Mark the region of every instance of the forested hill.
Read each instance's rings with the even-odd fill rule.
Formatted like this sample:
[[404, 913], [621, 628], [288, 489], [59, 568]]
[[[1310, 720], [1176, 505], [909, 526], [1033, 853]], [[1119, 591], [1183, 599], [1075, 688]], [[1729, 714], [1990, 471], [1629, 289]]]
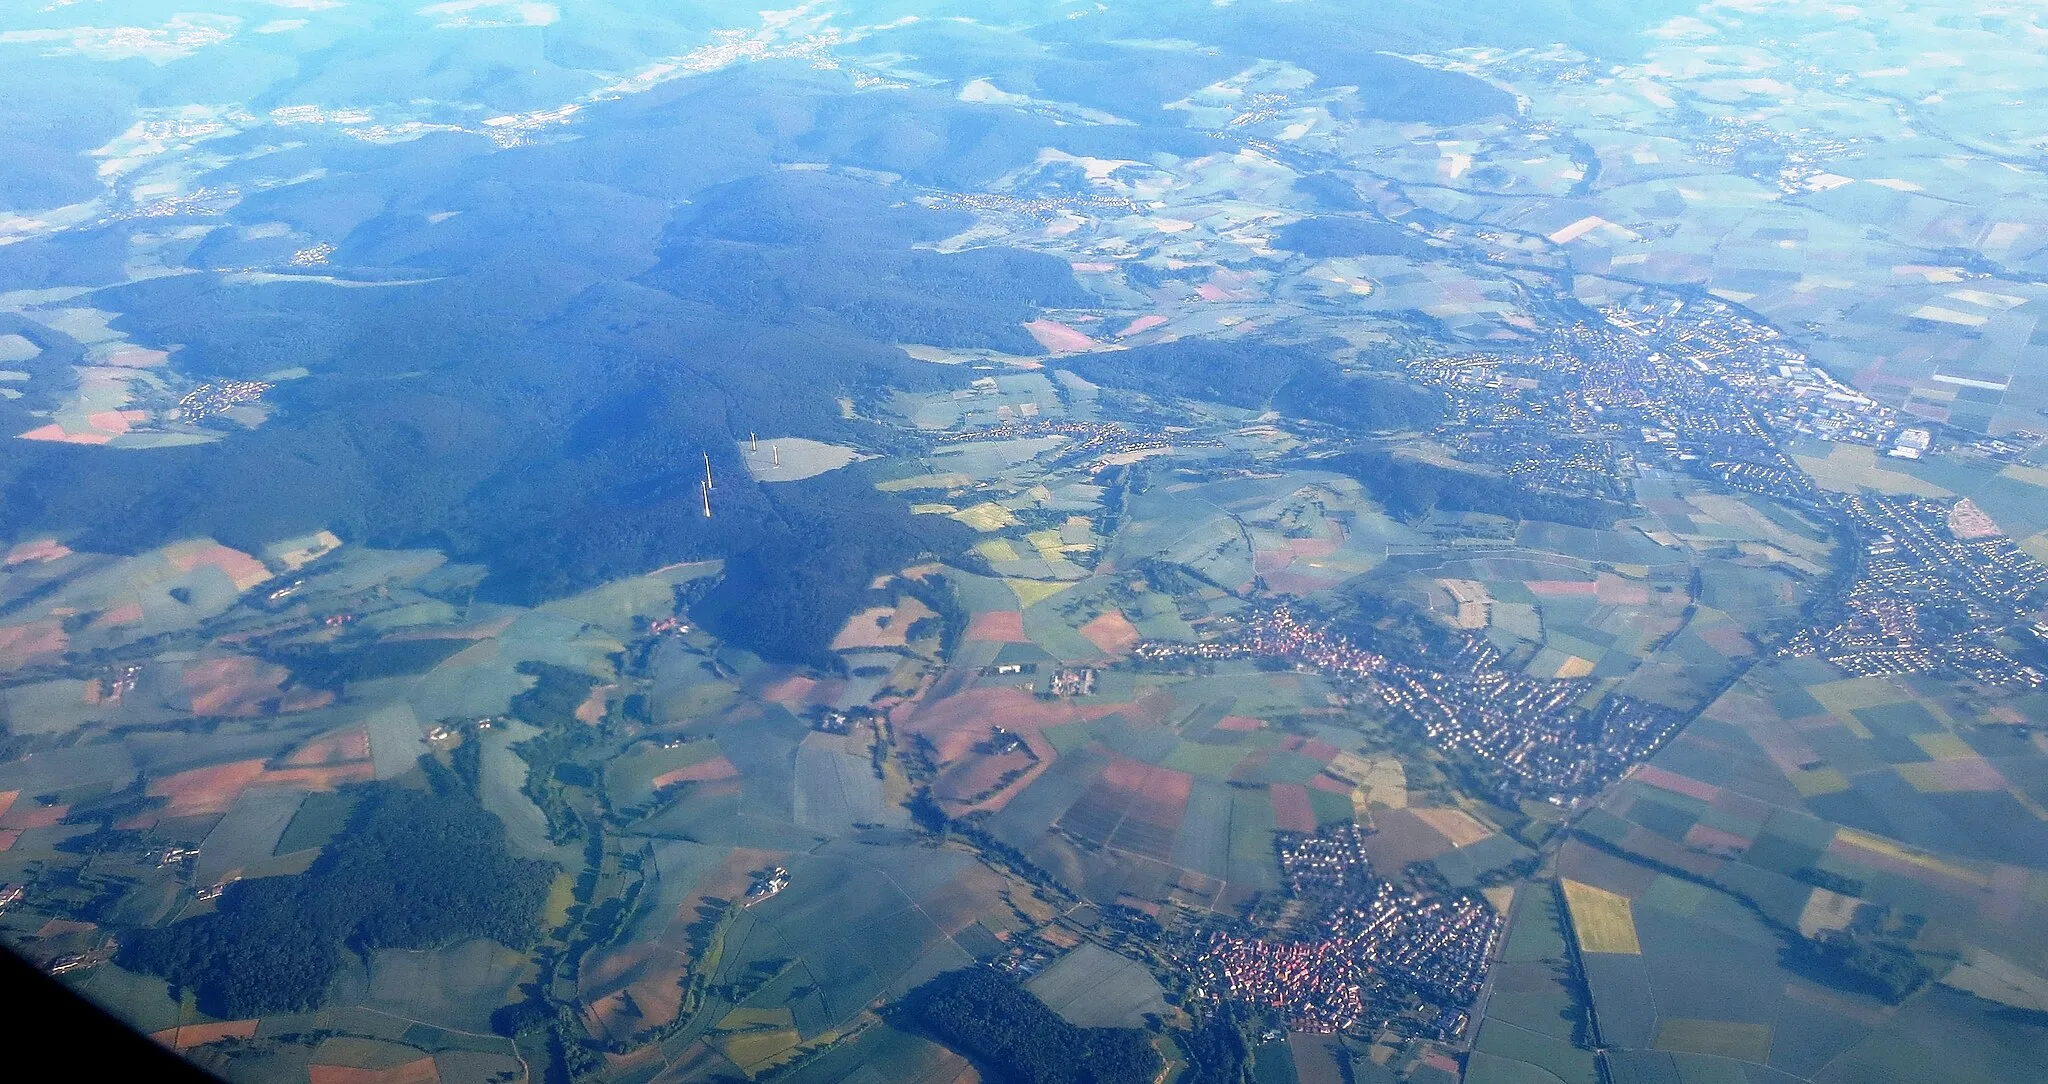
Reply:
[[1318, 466], [1342, 472], [1360, 481], [1394, 515], [1405, 520], [1420, 519], [1435, 510], [1484, 513], [1514, 519], [1535, 519], [1588, 528], [1609, 528], [1629, 510], [1614, 502], [1594, 497], [1541, 490], [1500, 474], [1479, 469], [1446, 466], [1391, 452], [1377, 450], [1352, 452], [1310, 460]]
[[[727, 556], [747, 578], [756, 605], [721, 612], [720, 632], [773, 658], [813, 658], [852, 606], [852, 594], [822, 580], [820, 569], [860, 586], [927, 551], [945, 556], [965, 541], [957, 524], [911, 514], [853, 469], [778, 488], [749, 481], [734, 443], [750, 432], [792, 434], [873, 448], [893, 439], [887, 431], [843, 417], [838, 398], [871, 404], [894, 389], [931, 390], [957, 373], [907, 358], [896, 341], [1038, 351], [1020, 327], [1040, 306], [1085, 300], [1063, 261], [1006, 249], [944, 254], [917, 247], [961, 229], [966, 216], [922, 207], [887, 179], [776, 169], [776, 160], [802, 156], [846, 106], [842, 88], [814, 75], [740, 73], [667, 88], [579, 124], [574, 150], [551, 144], [494, 153], [470, 135], [431, 136], [405, 149], [350, 150], [326, 179], [252, 196], [246, 213], [341, 239], [330, 261], [333, 275], [395, 286], [247, 285], [211, 273], [165, 277], [101, 291], [96, 300], [137, 343], [179, 345], [176, 363], [194, 379], [254, 379], [293, 365], [312, 373], [274, 388], [272, 418], [211, 445], [112, 454], [100, 448], [13, 442], [0, 462], [0, 531], [14, 538], [51, 532], [84, 549], [126, 552], [201, 534], [248, 548], [324, 526], [365, 545], [429, 545], [490, 567], [484, 596], [529, 603], [679, 560]], [[982, 163], [971, 184], [1031, 160], [1053, 126], [1040, 118], [974, 109], [940, 94], [894, 94], [878, 124], [927, 132], [938, 142], [860, 148], [859, 158], [912, 175], [960, 144], [949, 170]], [[703, 518], [697, 484], [707, 452], [718, 479], [712, 520]], [[18, 405], [0, 403], [0, 425], [41, 425]], [[779, 128], [754, 123], [772, 101]], [[1142, 130], [1111, 133], [1142, 146]]]
[[[1090, 304], [1063, 261], [1018, 249], [936, 250], [970, 221], [935, 195], [978, 192], [1037, 163], [1046, 149], [1112, 161], [1213, 154], [1213, 141], [1166, 107], [1264, 57], [1309, 66], [1325, 86], [1359, 85], [1376, 116], [1459, 121], [1512, 111], [1513, 99], [1485, 82], [1378, 51], [1442, 29], [1319, 10], [1328, 32], [1304, 38], [1288, 5], [1173, 12], [1188, 36], [1231, 42], [1223, 51], [1138, 49], [1127, 13], [1045, 21], [1032, 62], [1003, 77], [1023, 88], [1112, 111], [1131, 123], [1070, 124], [1039, 111], [960, 100], [945, 81], [978, 77], [990, 30], [944, 19], [897, 25], [883, 47], [907, 51], [940, 82], [871, 93], [803, 60], [752, 62], [589, 105], [528, 141], [436, 130], [398, 142], [366, 141], [336, 125], [224, 130], [209, 137], [203, 184], [235, 197], [216, 209], [167, 209], [151, 226], [173, 241], [149, 256], [183, 273], [130, 281], [132, 228], [115, 220], [0, 248], [0, 290], [83, 287], [128, 341], [173, 352], [180, 384], [305, 371], [268, 392], [269, 420], [210, 445], [134, 451], [14, 441], [0, 454], [0, 537], [58, 536], [79, 549], [126, 552], [203, 534], [246, 548], [324, 527], [357, 544], [435, 547], [490, 568], [485, 596], [529, 603], [686, 558], [727, 557], [757, 604], [714, 609], [722, 633], [770, 657], [813, 657], [854, 601], [812, 569], [864, 583], [907, 558], [964, 544], [950, 525], [919, 520], [850, 470], [770, 493], [746, 480], [733, 441], [758, 430], [877, 448], [887, 436], [843, 415], [835, 399], [873, 404], [893, 389], [928, 390], [959, 375], [908, 359], [897, 342], [1040, 352], [1021, 326], [1042, 308]], [[1395, 429], [1430, 418], [1435, 404], [1277, 352], [1215, 386], [1229, 403], [1278, 402], [1333, 423]], [[51, 382], [39, 375], [23, 400], [0, 400], [0, 433], [45, 425]], [[39, 374], [87, 347], [52, 329], [38, 334]], [[712, 520], [702, 518], [696, 477], [708, 452], [719, 479]], [[1343, 225], [1303, 244], [1391, 244]], [[249, 270], [344, 283], [251, 281]], [[1158, 379], [1202, 376], [1199, 356]], [[1165, 390], [1133, 370], [1125, 386]], [[295, 261], [318, 252], [315, 275]]]
[[1063, 359], [1059, 364], [1092, 382], [1135, 391], [1158, 399], [1187, 398], [1253, 410], [1276, 409], [1290, 415], [1362, 432], [1424, 428], [1442, 418], [1446, 406], [1440, 393], [1395, 379], [1368, 374], [1348, 374], [1327, 359], [1328, 350], [1312, 345], [1277, 344], [1255, 339], [1184, 339], [1156, 345]]

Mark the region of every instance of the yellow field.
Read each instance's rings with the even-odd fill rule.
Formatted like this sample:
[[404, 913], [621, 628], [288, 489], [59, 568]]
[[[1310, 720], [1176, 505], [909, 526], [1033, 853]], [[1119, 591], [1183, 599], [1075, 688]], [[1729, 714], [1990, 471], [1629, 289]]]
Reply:
[[1938, 497], [1954, 496], [1950, 490], [1907, 474], [1887, 468], [1879, 463], [1877, 449], [1862, 446], [1836, 445], [1825, 459], [1808, 456], [1794, 457], [1823, 488], [1849, 493], [1868, 488], [1887, 494]]
[[719, 1044], [726, 1057], [751, 1075], [766, 1063], [800, 1043], [800, 1036], [794, 1027], [736, 1033], [723, 1037]]
[[1809, 896], [1796, 923], [1801, 934], [1809, 938], [1817, 936], [1821, 931], [1843, 929], [1850, 925], [1859, 903], [1857, 898], [1840, 894], [1826, 889], [1815, 888]]
[[1773, 1031], [1769, 1025], [1691, 1018], [1670, 1018], [1662, 1022], [1653, 1045], [1658, 1049], [1703, 1054], [1762, 1064], [1768, 1061]]
[[2000, 475], [2027, 484], [2048, 489], [2048, 469], [2020, 464], [2012, 464], [2000, 471]]
[[2008, 787], [2007, 792], [2025, 809], [2039, 820], [2048, 821], [2048, 808], [2044, 808], [2023, 791], [2016, 787]]
[[1944, 775], [1938, 768], [1937, 763], [1923, 762], [1908, 762], [1894, 765], [1894, 769], [1906, 783], [1921, 793], [1949, 793], [1982, 789], [1970, 780], [1958, 780], [1953, 777]]
[[1494, 829], [1462, 810], [1450, 807], [1433, 807], [1429, 808], [1412, 808], [1411, 812], [1450, 841], [1454, 847], [1464, 847], [1494, 835]]
[[567, 872], [558, 874], [551, 884], [545, 906], [543, 924], [546, 929], [556, 929], [567, 921], [569, 908], [574, 904], [574, 880]]
[[916, 489], [942, 488], [947, 489], [973, 484], [974, 479], [964, 474], [954, 473], [915, 476], [878, 483], [874, 488], [883, 492], [899, 492]]
[[341, 540], [329, 530], [322, 530], [311, 535], [278, 543], [270, 547], [270, 556], [293, 572], [342, 545]]
[[974, 550], [989, 561], [1016, 561], [1021, 557], [1012, 543], [1005, 539], [986, 539], [974, 545]]
[[986, 533], [996, 531], [1018, 523], [1008, 509], [993, 502], [984, 502], [953, 513], [953, 518], [979, 531]]
[[1829, 767], [1812, 770], [1797, 770], [1787, 773], [1787, 777], [1801, 796], [1808, 798], [1845, 792], [1850, 789], [1850, 783], [1839, 770]]
[[1453, 600], [1456, 608], [1453, 623], [1454, 627], [1465, 629], [1478, 629], [1486, 627], [1489, 622], [1489, 608], [1493, 602], [1485, 582], [1467, 579], [1438, 579], [1437, 583], [1443, 587]]
[[920, 503], [911, 505], [911, 513], [916, 514], [930, 514], [953, 515], [958, 511], [954, 506], [942, 503]]
[[736, 1031], [760, 1028], [794, 1028], [793, 1011], [785, 1007], [770, 1009], [739, 1007], [730, 1011], [717, 1025], [720, 1030]]
[[1809, 686], [1805, 690], [1832, 713], [1845, 716], [1854, 711], [1908, 701], [1914, 698], [1883, 677], [1864, 677], [1847, 679]]
[[1017, 596], [1022, 606], [1027, 608], [1072, 586], [1066, 582], [1052, 582], [1018, 579], [1010, 579], [1005, 581]]
[[1917, 851], [1910, 850], [1888, 839], [1851, 828], [1841, 828], [1835, 840], [1875, 854], [1960, 880], [1972, 884], [1982, 886], [1989, 884], [1989, 878], [1972, 870]]
[[1576, 655], [1570, 655], [1558, 668], [1553, 676], [1557, 679], [1568, 679], [1584, 677], [1592, 674], [1595, 668], [1595, 662]]
[[1912, 740], [1933, 759], [1939, 761], [1970, 759], [1978, 756], [1977, 752], [1952, 733], [1940, 732], [1911, 735]]
[[1031, 532], [1027, 537], [1029, 542], [1037, 551], [1039, 556], [1047, 560], [1057, 560], [1065, 556], [1059, 530], [1048, 529]]
[[1590, 953], [1607, 953], [1641, 955], [1641, 948], [1633, 922], [1631, 902], [1625, 897], [1591, 885], [1566, 879], [1561, 882], [1573, 928], [1582, 951]]

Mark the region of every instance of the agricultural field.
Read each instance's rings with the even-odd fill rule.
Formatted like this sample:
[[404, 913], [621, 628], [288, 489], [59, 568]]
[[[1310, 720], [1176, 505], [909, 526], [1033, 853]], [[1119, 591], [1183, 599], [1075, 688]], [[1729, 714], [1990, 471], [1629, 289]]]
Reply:
[[1111, 953], [1091, 943], [1082, 944], [1031, 979], [1026, 987], [1070, 1023], [1080, 1027], [1144, 1027], [1148, 1015], [1164, 1017], [1169, 1011], [1158, 982], [1142, 963]]
[[[1600, 1036], [1635, 1059], [1733, 1059], [1812, 1079], [1856, 1079], [1879, 1064], [1912, 1066], [1919, 1079], [1996, 1079], [1998, 1050], [2014, 1056], [2032, 1040], [2008, 1010], [2033, 1004], [2047, 958], [2034, 891], [2047, 827], [2029, 783], [2042, 752], [2011, 729], [2026, 709], [2002, 696], [1926, 679], [1845, 677], [1818, 663], [1790, 661], [1757, 667], [1581, 823], [1585, 841], [1568, 843], [1559, 860]], [[1799, 958], [1802, 946], [1833, 935], [1895, 945], [1918, 975], [1906, 1001]], [[1921, 1025], [1932, 1013], [1949, 1022], [1940, 1031]]]
[[[595, 47], [571, 5], [434, 4], [419, 99], [375, 108], [177, 106], [185, 54], [251, 40], [191, 26], [0, 35], [0, 48], [156, 72], [151, 113], [91, 144], [84, 191], [0, 214], [0, 410], [16, 421], [0, 573], [0, 885], [25, 885], [0, 936], [160, 1041], [233, 1078], [345, 1081], [966, 1081], [1005, 1073], [912, 1011], [937, 976], [992, 964], [1066, 1027], [1137, 1030], [1174, 1075], [1269, 1082], [1992, 1082], [2041, 1063], [2048, 991], [2048, 671], [2038, 564], [2048, 558], [2042, 259], [2036, 17], [1949, 4], [1610, 6], [1549, 26], [1522, 10], [1494, 17], [1255, 3], [864, 22], [828, 3], [771, 13], [712, 3], [683, 24], [640, 12], [633, 36], [677, 57]], [[392, 794], [446, 803], [505, 892], [416, 914], [410, 885], [333, 938], [333, 972], [308, 991], [198, 969], [164, 945], [253, 921], [244, 901], [325, 891]], [[517, 23], [550, 24], [546, 56], [516, 57]], [[1812, 646], [1863, 619], [1876, 632], [1854, 652]], [[473, 62], [500, 73], [445, 103]], [[308, 96], [337, 78], [304, 56]]]

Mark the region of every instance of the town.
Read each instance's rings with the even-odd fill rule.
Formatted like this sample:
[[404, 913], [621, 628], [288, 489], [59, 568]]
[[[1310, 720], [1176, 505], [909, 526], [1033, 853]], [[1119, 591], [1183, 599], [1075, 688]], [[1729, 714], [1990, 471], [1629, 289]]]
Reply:
[[1917, 497], [1854, 496], [1835, 503], [1853, 527], [1862, 551], [1859, 574], [1842, 598], [1832, 621], [1798, 631], [1779, 650], [1784, 656], [1819, 655], [1855, 677], [1957, 671], [1984, 682], [2037, 688], [2048, 682], [2048, 675], [2000, 650], [1994, 643], [2010, 626], [2032, 622], [2031, 605], [2048, 579], [2048, 570], [2014, 543], [1968, 499], [1952, 503]]
[[1284, 602], [1249, 612], [1232, 633], [1203, 643], [1145, 642], [1134, 649], [1138, 658], [1161, 663], [1238, 658], [1271, 659], [1314, 670], [1337, 681], [1349, 703], [1373, 702], [1391, 709], [1442, 752], [1468, 758], [1492, 778], [1503, 798], [1530, 797], [1563, 807], [1593, 794], [1650, 754], [1685, 722], [1682, 714], [1624, 696], [1609, 695], [1588, 711], [1579, 705], [1596, 684], [1585, 678], [1538, 679], [1506, 667], [1500, 651], [1481, 637], [1461, 632], [1454, 652], [1425, 666], [1394, 660], [1360, 646], [1325, 622], [1302, 617], [1292, 603]]
[[1137, 429], [1125, 424], [1046, 418], [1028, 418], [946, 434], [939, 438], [942, 443], [956, 443], [1027, 439], [1057, 436], [1071, 438], [1071, 443], [1061, 449], [1046, 466], [1048, 471], [1083, 464], [1088, 473], [1097, 474], [1116, 463], [1110, 458], [1170, 448], [1172, 434]]
[[1293, 1031], [1364, 1034], [1386, 1028], [1405, 1034], [1453, 1042], [1462, 1035], [1504, 923], [1485, 901], [1469, 895], [1422, 896], [1374, 877], [1362, 846], [1365, 829], [1348, 824], [1317, 834], [1282, 837], [1277, 845], [1292, 897], [1305, 910], [1294, 937], [1259, 936], [1224, 925], [1208, 927], [1184, 945], [1185, 965], [1226, 996], [1275, 1011]]
[[177, 407], [169, 414], [172, 420], [196, 422], [222, 414], [235, 407], [257, 402], [274, 385], [262, 381], [226, 380], [201, 384], [181, 398]]

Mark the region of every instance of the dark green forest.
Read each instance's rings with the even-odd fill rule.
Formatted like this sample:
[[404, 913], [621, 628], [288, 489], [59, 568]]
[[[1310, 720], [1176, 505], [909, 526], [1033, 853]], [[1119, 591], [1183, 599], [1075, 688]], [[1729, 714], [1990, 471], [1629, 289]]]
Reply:
[[[1043, 307], [1089, 303], [1061, 260], [1013, 249], [932, 250], [970, 220], [921, 196], [932, 188], [972, 192], [1035, 163], [1042, 147], [1107, 158], [1211, 154], [1213, 141], [1161, 107], [1264, 56], [1311, 66], [1327, 85], [1359, 85], [1375, 116], [1463, 120], [1513, 110], [1512, 99], [1484, 82], [1377, 51], [1443, 28], [1318, 11], [1327, 32], [1303, 36], [1297, 12], [1175, 12], [1186, 35], [1233, 43], [1216, 52], [1133, 48], [1125, 14], [1042, 28], [1042, 54], [1002, 66], [1002, 84], [1129, 115], [1132, 125], [1066, 125], [1030, 112], [958, 101], [943, 89], [849, 95], [844, 75], [793, 62], [747, 65], [615, 101], [577, 121], [574, 139], [507, 148], [458, 132], [382, 147], [315, 130], [283, 149], [254, 133], [223, 135], [212, 183], [241, 191], [230, 224], [275, 223], [335, 243], [328, 272], [379, 288], [244, 282], [218, 272], [287, 259], [290, 246], [219, 234], [164, 250], [199, 271], [109, 287], [94, 299], [137, 344], [178, 347], [176, 366], [192, 379], [254, 378], [301, 366], [312, 375], [278, 384], [269, 421], [216, 443], [129, 454], [76, 446], [14, 443], [0, 459], [0, 537], [53, 533], [78, 549], [126, 553], [201, 534], [247, 549], [324, 526], [354, 544], [434, 547], [491, 569], [480, 598], [529, 604], [683, 559], [728, 557], [734, 582], [709, 601], [702, 619], [735, 642], [777, 659], [813, 659], [856, 600], [841, 578], [863, 584], [924, 552], [947, 556], [966, 536], [871, 490], [857, 470], [774, 488], [748, 482], [733, 441], [750, 432], [790, 434], [883, 449], [897, 434], [841, 415], [836, 398], [872, 406], [896, 390], [937, 390], [959, 375], [909, 359], [894, 343], [923, 342], [1039, 353], [1020, 325]], [[1335, 424], [1398, 428], [1431, 405], [1274, 354], [1242, 376], [1211, 374], [1184, 393], [1262, 404], [1299, 378], [1288, 403]], [[128, 231], [109, 226], [0, 251], [0, 285], [8, 289], [122, 282]], [[999, 46], [972, 25], [931, 20], [891, 31], [889, 45], [974, 70]], [[29, 398], [0, 403], [0, 425], [32, 428], [62, 375], [33, 382]], [[37, 333], [53, 373], [83, 348], [57, 333]], [[720, 482], [704, 519], [696, 483], [706, 453]], [[52, 173], [37, 184], [54, 193], [79, 180]], [[798, 161], [875, 171], [786, 170]], [[165, 229], [203, 222], [171, 215]], [[1135, 375], [1124, 386], [1162, 388]]]
[[[1298, 220], [1283, 227], [1273, 239], [1274, 246], [1318, 258], [1369, 255], [1394, 255], [1419, 258], [1427, 257], [1431, 250], [1415, 233], [1381, 219], [1332, 216], [1316, 216]], [[1297, 188], [1307, 187], [1319, 199], [1341, 198], [1337, 191], [1320, 185], [1297, 183]]]
[[1081, 1028], [1067, 1022], [1005, 972], [979, 967], [944, 973], [912, 992], [904, 1004], [915, 1020], [982, 1068], [1016, 1084], [1148, 1084], [1157, 1078], [1163, 1063], [1141, 1030], [1107, 1028]]
[[473, 645], [474, 640], [443, 638], [431, 639], [357, 642], [340, 644], [290, 644], [268, 650], [264, 657], [288, 667], [296, 684], [342, 691], [347, 683], [423, 673], [458, 652]]
[[1605, 529], [1628, 511], [1613, 501], [1537, 490], [1498, 474], [1443, 466], [1384, 451], [1360, 451], [1313, 460], [1314, 464], [1357, 478], [1396, 517], [1408, 520], [1421, 519], [1434, 510], [1483, 513], [1515, 519], [1537, 519], [1581, 527]]
[[[831, 313], [761, 311], [762, 325], [646, 286], [614, 281], [562, 298], [559, 283], [478, 273], [402, 290], [234, 290], [190, 279], [124, 288], [123, 309], [144, 313], [156, 336], [197, 344], [192, 359], [225, 377], [257, 376], [285, 354], [333, 369], [273, 392], [282, 409], [270, 425], [217, 444], [114, 457], [71, 446], [17, 446], [1, 466], [0, 526], [12, 534], [49, 529], [88, 549], [127, 552], [202, 533], [248, 549], [320, 525], [362, 544], [435, 546], [492, 569], [480, 597], [528, 604], [682, 559], [733, 555], [756, 604], [711, 617], [723, 635], [774, 658], [814, 658], [852, 603], [852, 592], [818, 575], [825, 569], [860, 586], [923, 552], [948, 553], [966, 537], [956, 524], [911, 517], [904, 501], [875, 493], [857, 470], [771, 488], [748, 481], [734, 441], [753, 431], [872, 443], [894, 438], [872, 426], [843, 420], [833, 398], [939, 387], [940, 370], [830, 323]], [[905, 332], [947, 342], [941, 323], [980, 328], [967, 341], [1005, 342], [988, 328], [1014, 332], [1030, 302], [1010, 298], [1002, 256], [980, 257], [994, 279], [963, 273], [957, 303], [927, 280], [915, 292], [932, 303], [906, 317]], [[1062, 296], [1045, 265], [1024, 259], [1029, 298]], [[697, 484], [708, 452], [718, 479], [712, 520], [702, 517]], [[860, 267], [832, 271], [845, 283], [868, 280]], [[771, 260], [753, 272], [772, 281], [785, 272]], [[793, 262], [807, 249], [761, 246]], [[853, 289], [843, 304], [861, 311], [865, 295]]]
[[1360, 432], [1425, 428], [1442, 418], [1446, 406], [1440, 393], [1385, 376], [1346, 373], [1327, 358], [1328, 351], [1314, 346], [1276, 344], [1258, 340], [1185, 339], [1157, 345], [1066, 359], [1061, 364], [1094, 383], [1131, 390], [1156, 398], [1189, 398], [1253, 410], [1276, 409], [1289, 415]]
[[515, 857], [506, 849], [503, 824], [465, 794], [421, 792], [392, 784], [373, 784], [356, 807], [349, 826], [304, 875], [236, 881], [223, 893], [216, 912], [123, 936], [119, 963], [197, 992], [203, 1011], [229, 1020], [282, 1011], [303, 1011], [319, 1005], [346, 952], [367, 953], [383, 948], [432, 949], [479, 936], [522, 949], [539, 935], [540, 912], [555, 869], [546, 862]]

